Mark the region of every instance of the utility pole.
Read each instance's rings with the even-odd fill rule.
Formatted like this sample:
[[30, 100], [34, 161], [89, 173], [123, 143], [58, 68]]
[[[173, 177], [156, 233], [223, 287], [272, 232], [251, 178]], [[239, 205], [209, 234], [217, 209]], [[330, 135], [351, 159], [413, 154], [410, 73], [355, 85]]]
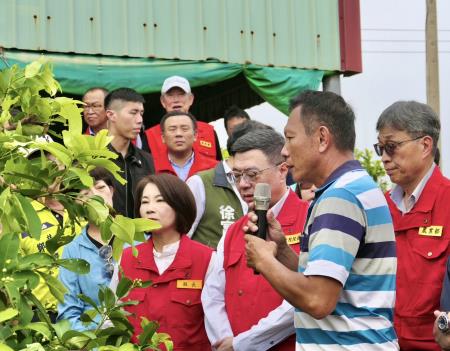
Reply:
[[[436, 0], [426, 0], [426, 28], [425, 32], [426, 36], [426, 73], [427, 95], [427, 102], [437, 114], [440, 119], [440, 105], [439, 82], [438, 46], [437, 25], [437, 11]], [[438, 146], [442, 155], [441, 141], [439, 141]]]

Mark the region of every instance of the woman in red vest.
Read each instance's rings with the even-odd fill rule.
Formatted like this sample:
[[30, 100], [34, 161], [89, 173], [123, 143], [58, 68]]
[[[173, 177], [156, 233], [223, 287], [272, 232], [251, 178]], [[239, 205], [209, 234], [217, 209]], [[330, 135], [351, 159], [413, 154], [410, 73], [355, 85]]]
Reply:
[[124, 275], [133, 280], [152, 281], [152, 285], [145, 288], [134, 288], [125, 300], [138, 300], [139, 304], [125, 308], [134, 315], [129, 316], [129, 321], [135, 327], [134, 342], [141, 331], [141, 317], [157, 321], [160, 325], [158, 332], [168, 333], [172, 338], [175, 350], [203, 351], [212, 349], [204, 328], [204, 315], [200, 297], [203, 285], [211, 265], [212, 249], [189, 239], [186, 235], [195, 219], [196, 213], [195, 200], [188, 186], [177, 177], [169, 174], [160, 174], [145, 177], [138, 183], [135, 200], [136, 216], [156, 220], [161, 224], [161, 228], [152, 232], [147, 242], [137, 245], [138, 255], [134, 257], [130, 247], [124, 251], [121, 261], [121, 265]]

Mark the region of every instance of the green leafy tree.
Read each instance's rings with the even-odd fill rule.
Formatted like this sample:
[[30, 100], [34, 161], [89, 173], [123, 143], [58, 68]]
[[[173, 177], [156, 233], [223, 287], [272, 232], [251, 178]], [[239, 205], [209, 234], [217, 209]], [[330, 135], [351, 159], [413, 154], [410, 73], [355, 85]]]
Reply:
[[[55, 253], [57, 249], [71, 241], [77, 233], [77, 228], [88, 219], [100, 226], [103, 240], [109, 241], [114, 233], [113, 256], [118, 261], [124, 243], [132, 245], [135, 240], [144, 241], [144, 232], [159, 228], [159, 223], [145, 219], [132, 219], [121, 216], [112, 217], [108, 208], [101, 198], [79, 199], [79, 190], [93, 186], [89, 172], [97, 166], [105, 167], [123, 184], [118, 168], [111, 159], [118, 157], [106, 148], [111, 139], [104, 130], [95, 136], [82, 135], [81, 102], [56, 95], [62, 89], [53, 76], [51, 64], [41, 59], [21, 68], [16, 65], [0, 72], [0, 285], [0, 351], [19, 350], [68, 350], [75, 349], [90, 350], [96, 348], [100, 350], [158, 350], [163, 343], [169, 351], [172, 347], [169, 335], [156, 333], [157, 323], [143, 320], [143, 333], [139, 336], [140, 345], [131, 345], [132, 326], [128, 323], [123, 306], [134, 302], [119, 302], [136, 285], [143, 283], [122, 279], [118, 287], [116, 296], [108, 287], [100, 289], [98, 306], [86, 297], [80, 296], [93, 308], [82, 316], [83, 321], [94, 326], [85, 332], [72, 331], [67, 320], [52, 324], [45, 308], [32, 292], [43, 278], [57, 300], [63, 301], [66, 289], [50, 272], [53, 268], [63, 267], [82, 275], [89, 271], [89, 265], [85, 260], [71, 259], [59, 259]], [[36, 239], [40, 239], [42, 223], [32, 204], [40, 198], [54, 199], [63, 204], [69, 219], [59, 226], [55, 236], [46, 242], [46, 251], [25, 255], [20, 250], [21, 233], [26, 233]], [[63, 144], [41, 139], [46, 133], [62, 138]], [[33, 152], [40, 153], [37, 158], [26, 157]], [[64, 130], [61, 135], [54, 134], [53, 130], [61, 130], [62, 125]], [[31, 321], [35, 313], [40, 321]], [[45, 155], [53, 155], [53, 161]]]
[[372, 151], [367, 148], [363, 150], [355, 149], [355, 157], [372, 177], [378, 184], [384, 193], [389, 189], [390, 184], [386, 179], [386, 173], [383, 166], [381, 161], [374, 159], [374, 155]]

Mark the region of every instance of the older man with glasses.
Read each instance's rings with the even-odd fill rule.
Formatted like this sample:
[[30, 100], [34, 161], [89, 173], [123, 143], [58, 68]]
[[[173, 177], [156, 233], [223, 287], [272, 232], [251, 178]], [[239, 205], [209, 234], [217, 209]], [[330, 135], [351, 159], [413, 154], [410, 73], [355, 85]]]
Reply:
[[395, 187], [386, 195], [393, 221], [396, 237], [398, 261], [396, 300], [394, 322], [401, 350], [440, 350], [433, 337], [434, 310], [439, 309], [440, 296], [447, 258], [450, 253], [450, 180], [444, 177], [434, 161], [440, 132], [440, 124], [437, 114], [427, 105], [413, 101], [400, 101], [393, 104], [383, 111], [377, 122], [378, 143], [374, 145], [376, 153], [381, 157], [384, 167]]
[[[230, 226], [219, 242], [217, 249], [217, 257], [214, 267], [214, 271], [206, 282], [202, 294], [202, 301], [205, 313], [205, 323], [208, 336], [216, 350], [295, 350], [295, 331], [293, 323], [294, 308], [284, 300], [270, 285], [262, 275], [256, 275], [253, 270], [246, 265], [244, 234], [242, 227], [248, 220], [246, 215]], [[273, 129], [262, 129], [249, 132], [235, 141], [231, 149], [234, 156], [232, 171], [228, 176], [229, 180], [235, 183], [243, 200], [250, 205], [254, 200], [255, 185], [259, 183], [268, 183], [271, 189], [270, 208], [282, 224], [286, 240], [297, 253], [299, 252], [299, 237], [303, 229], [308, 205], [297, 197], [295, 193], [286, 186], [288, 168], [281, 153], [285, 139]]]

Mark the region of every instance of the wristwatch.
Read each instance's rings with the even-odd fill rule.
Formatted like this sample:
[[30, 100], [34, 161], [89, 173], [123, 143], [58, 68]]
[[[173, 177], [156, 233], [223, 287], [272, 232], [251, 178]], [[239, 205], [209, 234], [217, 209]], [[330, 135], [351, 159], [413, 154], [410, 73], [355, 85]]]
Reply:
[[450, 328], [450, 322], [448, 316], [447, 318], [447, 313], [442, 313], [438, 318], [437, 323], [438, 329], [443, 333], [448, 333]]

